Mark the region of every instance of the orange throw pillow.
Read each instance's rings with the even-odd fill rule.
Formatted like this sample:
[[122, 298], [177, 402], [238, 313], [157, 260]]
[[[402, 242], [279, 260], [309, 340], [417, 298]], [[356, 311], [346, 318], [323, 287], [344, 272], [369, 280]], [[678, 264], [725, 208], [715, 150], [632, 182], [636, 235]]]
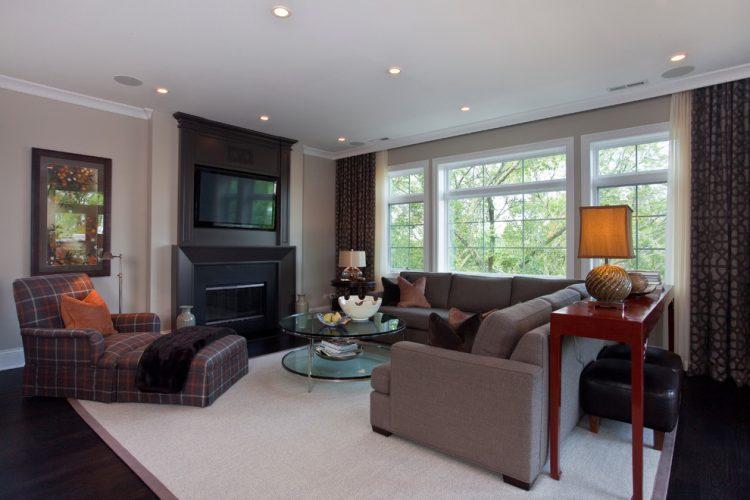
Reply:
[[400, 291], [400, 300], [397, 305], [399, 307], [410, 307], [429, 308], [432, 306], [425, 297], [426, 277], [422, 277], [418, 279], [412, 284], [407, 280], [399, 276], [398, 280], [398, 284]]
[[82, 300], [78, 300], [73, 297], [66, 295], [62, 296], [61, 303], [61, 315], [66, 329], [94, 329], [105, 335], [117, 333], [113, 325], [110, 313], [105, 302], [95, 290], [92, 290], [86, 298]]

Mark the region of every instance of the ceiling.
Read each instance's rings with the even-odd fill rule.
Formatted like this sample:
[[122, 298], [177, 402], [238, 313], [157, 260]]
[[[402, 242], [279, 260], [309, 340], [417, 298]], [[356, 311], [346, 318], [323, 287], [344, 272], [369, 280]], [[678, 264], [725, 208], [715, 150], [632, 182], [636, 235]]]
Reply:
[[[447, 1], [421, 0], [200, 0], [56, 1], [0, 0], [0, 74], [130, 105], [168, 112], [180, 111], [299, 140], [304, 144], [337, 156], [485, 128], [512, 120], [614, 102], [667, 92], [679, 85], [680, 78], [665, 80], [659, 75], [679, 64], [696, 66], [688, 80], [729, 68], [750, 74], [750, 2], [746, 0], [630, 0], [626, 1], [502, 0]], [[617, 97], [606, 88], [644, 79], [648, 84]], [[142, 87], [126, 87], [113, 82], [114, 75], [131, 75], [145, 82]], [[272, 16], [271, 7], [278, 4], [289, 6], [293, 16], [284, 20]], [[669, 56], [682, 50], [689, 55], [684, 62], [670, 63]], [[394, 78], [385, 70], [395, 64], [404, 70]], [[156, 95], [156, 86], [168, 87], [168, 95]], [[258, 121], [259, 114], [271, 115], [268, 122]], [[364, 147], [352, 147], [350, 141], [364, 141]], [[471, 112], [460, 112], [461, 105], [471, 106]]]

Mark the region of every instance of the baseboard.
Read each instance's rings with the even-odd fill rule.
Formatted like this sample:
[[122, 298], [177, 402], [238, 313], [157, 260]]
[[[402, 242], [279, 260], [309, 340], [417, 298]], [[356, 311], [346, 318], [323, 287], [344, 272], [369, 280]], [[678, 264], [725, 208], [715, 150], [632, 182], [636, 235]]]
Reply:
[[0, 371], [23, 367], [25, 363], [23, 349], [21, 348], [17, 348], [11, 349], [0, 350]]

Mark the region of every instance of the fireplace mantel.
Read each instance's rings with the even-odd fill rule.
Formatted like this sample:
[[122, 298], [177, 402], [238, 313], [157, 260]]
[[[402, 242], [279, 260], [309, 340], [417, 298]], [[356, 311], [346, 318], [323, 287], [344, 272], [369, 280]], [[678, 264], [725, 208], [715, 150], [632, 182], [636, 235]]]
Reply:
[[232, 247], [175, 245], [173, 249], [173, 294], [172, 315], [176, 317], [180, 305], [196, 305], [195, 313], [199, 324], [204, 323], [206, 288], [263, 283], [266, 287], [269, 300], [265, 318], [230, 322], [225, 326], [230, 326], [249, 339], [278, 335], [277, 326], [280, 317], [291, 314], [293, 310], [295, 287], [295, 248], [286, 246], [252, 247]]

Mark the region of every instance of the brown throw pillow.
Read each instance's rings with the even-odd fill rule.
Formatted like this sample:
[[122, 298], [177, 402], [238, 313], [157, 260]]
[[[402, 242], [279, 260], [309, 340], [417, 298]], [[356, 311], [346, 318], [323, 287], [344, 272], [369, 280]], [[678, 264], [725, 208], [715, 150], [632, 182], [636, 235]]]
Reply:
[[428, 337], [428, 343], [432, 346], [453, 350], [466, 352], [470, 352], [473, 342], [482, 320], [481, 315], [477, 314], [472, 315], [455, 327], [450, 323], [450, 319], [446, 320], [436, 313], [432, 313], [429, 318]]
[[110, 334], [118, 333], [114, 328], [110, 313], [105, 302], [95, 290], [92, 290], [84, 300], [78, 300], [73, 297], [66, 295], [62, 296], [60, 308], [63, 321], [66, 329], [94, 329], [106, 336]]
[[416, 280], [413, 284], [400, 276], [398, 279], [398, 284], [400, 292], [400, 298], [398, 303], [398, 307], [408, 307], [429, 308], [432, 306], [425, 297], [426, 277], [422, 277]]

